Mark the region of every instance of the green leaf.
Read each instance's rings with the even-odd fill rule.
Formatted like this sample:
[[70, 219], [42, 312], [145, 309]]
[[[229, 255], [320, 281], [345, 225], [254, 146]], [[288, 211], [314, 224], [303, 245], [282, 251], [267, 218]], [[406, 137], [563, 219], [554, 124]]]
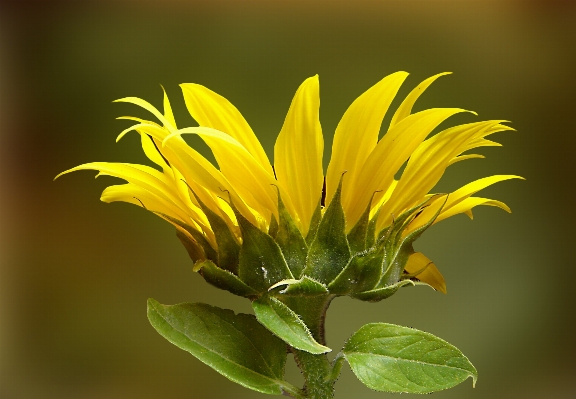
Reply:
[[371, 302], [377, 302], [387, 298], [391, 296], [397, 292], [399, 288], [409, 285], [415, 286], [417, 284], [410, 279], [406, 279], [385, 287], [378, 288], [371, 290], [352, 294], [351, 296], [356, 299]]
[[238, 212], [236, 208], [232, 206], [239, 224], [242, 234], [243, 242], [240, 249], [239, 274], [240, 279], [259, 292], [267, 292], [270, 286], [281, 280], [290, 279], [294, 278], [285, 260], [280, 248], [273, 238], [252, 224]]
[[358, 292], [369, 290], [376, 286], [381, 278], [384, 254], [384, 246], [381, 245], [368, 251], [359, 253], [353, 256], [346, 267], [342, 271], [328, 286], [330, 293], [341, 295], [346, 295]]
[[284, 280], [277, 283], [272, 286], [269, 290], [282, 286], [287, 286], [285, 289], [280, 291], [281, 294], [295, 296], [311, 296], [324, 295], [328, 293], [327, 287], [323, 284], [306, 276], [299, 280], [293, 279]]
[[278, 228], [275, 239], [281, 249], [287, 264], [295, 278], [300, 278], [303, 270], [306, 265], [306, 260], [308, 249], [306, 242], [300, 231], [294, 222], [290, 214], [287, 210], [282, 200], [278, 191], [278, 205], [279, 219]]
[[330, 353], [331, 349], [320, 344], [313, 338], [307, 327], [297, 314], [276, 298], [263, 296], [252, 303], [253, 309], [257, 318], [260, 323], [277, 336], [293, 347], [300, 350], [315, 354]]
[[474, 385], [477, 378], [477, 371], [467, 358], [456, 348], [450, 344], [428, 333], [406, 327], [383, 323], [374, 323], [363, 326], [349, 339], [344, 347], [343, 352], [355, 375], [366, 385], [370, 388], [379, 391], [401, 393], [428, 393], [451, 388], [472, 376]]
[[311, 277], [316, 280], [326, 284], [332, 281], [344, 268], [347, 264], [350, 258], [350, 251], [345, 232], [345, 216], [341, 201], [342, 177], [339, 186], [319, 225], [316, 235], [310, 246], [307, 260], [307, 264], [304, 274]]
[[218, 247], [218, 259], [217, 263], [220, 268], [228, 270], [234, 274], [238, 275], [239, 254], [240, 246], [224, 219], [213, 211], [203, 203], [193, 190], [189, 187], [190, 191], [192, 192], [206, 216], [215, 235], [216, 242]]
[[199, 303], [187, 303], [169, 306], [163, 305], [152, 299], [148, 299], [148, 317], [153, 327], [166, 339], [180, 348], [189, 352], [203, 362], [231, 380], [253, 390], [269, 394], [282, 394], [284, 384], [283, 377], [286, 354], [286, 345], [260, 325], [253, 316], [244, 314], [235, 314], [231, 311]]
[[220, 268], [210, 261], [205, 261], [195, 267], [205, 280], [216, 287], [230, 292], [236, 295], [249, 298], [257, 297], [258, 293], [253, 289], [248, 286], [235, 275], [228, 271]]

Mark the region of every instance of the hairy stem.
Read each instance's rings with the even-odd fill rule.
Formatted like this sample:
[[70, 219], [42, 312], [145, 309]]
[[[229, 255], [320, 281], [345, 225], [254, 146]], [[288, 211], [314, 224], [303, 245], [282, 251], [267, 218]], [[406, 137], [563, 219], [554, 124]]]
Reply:
[[[305, 380], [304, 392], [307, 399], [332, 399], [334, 396], [334, 385], [336, 378], [333, 374], [334, 369], [326, 354], [316, 355], [303, 351], [292, 349], [297, 364], [300, 369]], [[286, 298], [285, 303], [301, 317], [318, 343], [325, 345], [325, 322], [326, 312], [333, 296], [326, 295], [324, 296]]]

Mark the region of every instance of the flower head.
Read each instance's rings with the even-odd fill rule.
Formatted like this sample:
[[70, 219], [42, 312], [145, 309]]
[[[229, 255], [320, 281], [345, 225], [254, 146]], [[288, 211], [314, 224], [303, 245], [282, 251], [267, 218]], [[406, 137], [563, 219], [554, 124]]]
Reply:
[[[239, 295], [256, 297], [272, 289], [282, 293], [350, 295], [360, 299], [373, 301], [385, 298], [404, 285], [422, 281], [445, 293], [444, 280], [436, 267], [426, 256], [413, 250], [412, 243], [431, 225], [459, 213], [472, 217], [472, 208], [481, 205], [495, 206], [510, 212], [504, 202], [473, 196], [478, 191], [496, 182], [519, 177], [511, 175], [498, 175], [476, 180], [448, 194], [430, 194], [448, 166], [457, 162], [483, 156], [463, 153], [479, 147], [500, 145], [486, 137], [494, 133], [512, 129], [499, 120], [477, 122], [451, 127], [429, 137], [435, 128], [451, 116], [466, 111], [458, 108], [435, 108], [412, 113], [414, 103], [430, 84], [445, 73], [426, 79], [409, 94], [394, 113], [386, 133], [379, 139], [382, 122], [407, 73], [397, 72], [386, 77], [365, 92], [350, 105], [336, 128], [330, 162], [325, 177], [323, 170], [323, 139], [319, 116], [319, 76], [306, 79], [296, 92], [274, 148], [274, 167], [242, 114], [225, 98], [201, 85], [181, 84], [187, 109], [200, 126], [178, 129], [166, 93], [163, 114], [145, 100], [132, 97], [116, 100], [134, 104], [146, 109], [155, 117], [155, 121], [124, 117], [137, 123], [119, 134], [118, 140], [131, 131], [139, 132], [144, 153], [159, 168], [125, 163], [87, 163], [64, 172], [88, 169], [126, 180], [126, 184], [107, 187], [100, 198], [103, 202], [123, 201], [144, 207], [174, 225], [180, 238], [205, 279], [211, 283]], [[213, 152], [218, 168], [183, 141], [182, 134], [195, 134], [201, 137]], [[396, 181], [395, 176], [405, 164], [401, 177]]]

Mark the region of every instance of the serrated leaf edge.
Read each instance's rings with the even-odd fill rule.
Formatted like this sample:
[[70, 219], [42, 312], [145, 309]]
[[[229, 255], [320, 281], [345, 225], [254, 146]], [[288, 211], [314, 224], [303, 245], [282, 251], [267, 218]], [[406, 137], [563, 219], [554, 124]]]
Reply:
[[[260, 321], [257, 314], [255, 308], [256, 317], [260, 323], [275, 335], [286, 342], [291, 346], [297, 349], [314, 354], [320, 354], [327, 353], [332, 351], [332, 349], [323, 345], [319, 344], [314, 338], [311, 333], [308, 327], [302, 320], [299, 315], [282, 302], [274, 297], [268, 297], [267, 299], [271, 302], [273, 302], [286, 309], [295, 319], [297, 323], [303, 327], [306, 333], [312, 342], [318, 347], [323, 349], [323, 351], [318, 351], [312, 352], [308, 349], [304, 347], [299, 345], [297, 346], [284, 340], [284, 338], [279, 336], [266, 325]], [[286, 327], [292, 332], [296, 333], [284, 319], [278, 314], [271, 304], [270, 307]], [[263, 303], [258, 300], [252, 303]]]

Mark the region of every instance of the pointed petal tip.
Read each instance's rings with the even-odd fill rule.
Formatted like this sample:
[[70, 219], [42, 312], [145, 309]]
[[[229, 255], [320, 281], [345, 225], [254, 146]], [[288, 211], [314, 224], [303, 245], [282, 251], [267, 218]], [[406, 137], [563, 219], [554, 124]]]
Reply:
[[[79, 165], [79, 166], [74, 167], [66, 170], [60, 173], [56, 176], [54, 177], [53, 181], [54, 181], [60, 177], [64, 175], [72, 172], [78, 170], [78, 168], [82, 166], [83, 165]], [[95, 176], [98, 177], [99, 173]]]
[[319, 86], [319, 76], [320, 75], [316, 74], [307, 78], [306, 78], [302, 84], [302, 86], [306, 84], [312, 84], [316, 86]]
[[190, 90], [195, 87], [209, 90], [207, 87], [197, 83], [183, 83], [179, 84], [179, 86], [183, 91], [186, 90]]

